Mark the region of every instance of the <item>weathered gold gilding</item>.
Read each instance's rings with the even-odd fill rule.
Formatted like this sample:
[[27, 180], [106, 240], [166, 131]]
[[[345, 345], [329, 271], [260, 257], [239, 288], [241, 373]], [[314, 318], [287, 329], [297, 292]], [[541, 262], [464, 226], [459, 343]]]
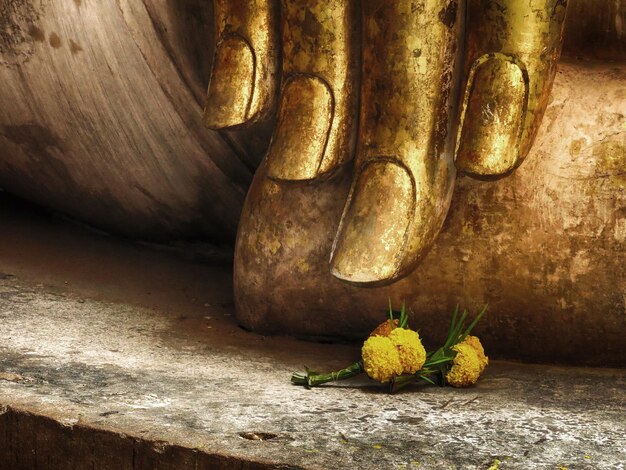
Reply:
[[461, 13], [455, 1], [430, 0], [419, 2], [404, 0], [391, 2], [384, 0], [371, 0], [363, 3], [363, 63], [360, 128], [355, 183], [348, 200], [332, 255], [331, 270], [337, 278], [360, 284], [373, 284], [396, 278], [410, 272], [425, 249], [434, 240], [448, 211], [455, 172], [453, 163], [450, 127], [455, 64]]
[[283, 23], [282, 32], [284, 83], [282, 89], [278, 125], [268, 153], [268, 173], [270, 177], [287, 180], [310, 180], [333, 171], [338, 166], [352, 158], [354, 152], [358, 97], [359, 15], [356, 0], [329, 0], [322, 2], [311, 0], [284, 0], [282, 12]]
[[214, 8], [216, 35], [216, 48], [212, 73], [209, 85], [204, 119], [207, 127], [214, 129], [221, 129], [262, 120], [271, 112], [278, 81], [279, 52], [278, 47], [278, 20], [279, 8], [276, 0], [215, 0]]
[[504, 175], [519, 166], [530, 150], [546, 107], [556, 71], [556, 64], [560, 54], [567, 0], [468, 0], [468, 30], [466, 50], [466, 85], [460, 118], [461, 124], [456, 161], [457, 167], [462, 172], [479, 177], [488, 177]]
[[[283, 63], [278, 122], [266, 159], [266, 175], [277, 182], [311, 181], [329, 175], [355, 155], [353, 182], [332, 248], [330, 270], [335, 277], [355, 284], [371, 286], [389, 283], [410, 273], [436, 238], [448, 211], [457, 170], [480, 178], [506, 175], [519, 165], [529, 151], [546, 107], [560, 52], [566, 0], [370, 0], [360, 2], [356, 0], [282, 0], [280, 15], [272, 13], [265, 3], [255, 2], [243, 8], [238, 1], [216, 0], [217, 11], [239, 18], [233, 31], [253, 40], [245, 43], [229, 32], [218, 46], [207, 112], [214, 109], [214, 128], [248, 121], [254, 113], [248, 109], [260, 85], [251, 78], [262, 62], [278, 54], [255, 54], [260, 42], [267, 51], [281, 50]], [[273, 21], [256, 21], [255, 17], [282, 18], [282, 40], [280, 45], [270, 45], [274, 33], [257, 29], [273, 27]]]

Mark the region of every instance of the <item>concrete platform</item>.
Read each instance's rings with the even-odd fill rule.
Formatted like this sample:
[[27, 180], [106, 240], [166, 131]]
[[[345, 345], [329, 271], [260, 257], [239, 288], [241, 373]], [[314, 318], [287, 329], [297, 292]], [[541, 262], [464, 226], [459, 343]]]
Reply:
[[[208, 468], [257, 469], [266, 468], [585, 469], [622, 469], [626, 460], [626, 371], [519, 364], [494, 361], [477, 387], [464, 390], [415, 387], [392, 396], [365, 378], [307, 391], [289, 384], [290, 373], [306, 366], [322, 369], [338, 368], [358, 358], [357, 345], [317, 344], [284, 337], [265, 337], [241, 330], [234, 322], [228, 253], [211, 249], [159, 250], [93, 233], [3, 197], [0, 201], [0, 469], [129, 468]], [[252, 441], [255, 435], [271, 439]]]

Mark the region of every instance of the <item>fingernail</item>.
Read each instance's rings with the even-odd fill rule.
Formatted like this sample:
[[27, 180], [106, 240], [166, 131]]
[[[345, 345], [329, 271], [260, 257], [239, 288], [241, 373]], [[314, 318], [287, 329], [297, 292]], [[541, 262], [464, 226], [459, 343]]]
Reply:
[[387, 160], [366, 164], [357, 179], [349, 205], [342, 220], [331, 261], [331, 272], [337, 278], [355, 283], [374, 283], [392, 279], [399, 269], [405, 244], [405, 240], [415, 205], [415, 190], [412, 178], [406, 169], [398, 164]]
[[219, 44], [216, 51], [212, 74], [209, 86], [205, 114], [205, 125], [212, 129], [220, 129], [242, 124], [246, 122], [254, 89], [254, 75], [255, 71], [253, 51], [245, 40], [239, 37], [230, 37]]
[[333, 118], [333, 97], [329, 86], [322, 80], [316, 77], [306, 76], [299, 76], [290, 80], [284, 88], [281, 98], [278, 126], [268, 154], [268, 177], [285, 180], [307, 180], [315, 178], [318, 174], [324, 154]]
[[470, 76], [462, 117], [456, 164], [458, 170], [476, 176], [496, 176], [506, 174], [517, 166], [520, 153], [520, 141], [528, 94], [528, 80], [518, 64], [500, 57], [489, 55], [478, 59], [473, 67], [475, 71]]

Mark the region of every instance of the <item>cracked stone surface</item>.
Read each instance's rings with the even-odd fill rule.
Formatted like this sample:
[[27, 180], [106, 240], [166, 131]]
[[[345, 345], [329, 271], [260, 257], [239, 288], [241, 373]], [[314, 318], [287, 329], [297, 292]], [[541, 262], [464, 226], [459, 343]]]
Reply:
[[[290, 385], [290, 374], [306, 365], [318, 369], [337, 369], [359, 358], [357, 345], [316, 344], [285, 337], [266, 337], [244, 331], [234, 323], [229, 265], [194, 259], [94, 234], [41, 214], [35, 215], [3, 208], [0, 243], [0, 468], [378, 468], [539, 469], [622, 469], [626, 460], [626, 371], [492, 362], [478, 386], [463, 390], [417, 386], [392, 395], [365, 378], [309, 390]], [[242, 439], [241, 433], [266, 433], [277, 436], [265, 441]]]

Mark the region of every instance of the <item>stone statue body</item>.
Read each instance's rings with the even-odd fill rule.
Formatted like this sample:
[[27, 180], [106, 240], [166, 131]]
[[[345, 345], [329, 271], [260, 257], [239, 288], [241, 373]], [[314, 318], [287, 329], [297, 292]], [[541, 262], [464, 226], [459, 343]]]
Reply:
[[[426, 332], [436, 336], [446, 328], [441, 320], [457, 302], [472, 308], [490, 301], [493, 312], [482, 327], [491, 349], [503, 355], [567, 360], [586, 348], [590, 361], [616, 360], [624, 329], [625, 279], [623, 258], [626, 228], [624, 202], [626, 86], [624, 2], [540, 0], [526, 1], [291, 1], [251, 2], [216, 0], [213, 6], [199, 1], [38, 2], [0, 2], [6, 35], [0, 38], [0, 157], [0, 187], [114, 231], [160, 239], [185, 236], [229, 240], [240, 222], [235, 261], [235, 291], [239, 321], [255, 329], [319, 336], [357, 336], [376, 323], [388, 300], [409, 302]], [[552, 95], [564, 23], [567, 49], [579, 63], [561, 63]], [[202, 129], [202, 108], [206, 101], [205, 123], [216, 131]], [[262, 157], [242, 211], [243, 197]], [[529, 161], [513, 173], [530, 152]], [[208, 100], [204, 89], [210, 74]], [[570, 333], [560, 334], [565, 322]]]

